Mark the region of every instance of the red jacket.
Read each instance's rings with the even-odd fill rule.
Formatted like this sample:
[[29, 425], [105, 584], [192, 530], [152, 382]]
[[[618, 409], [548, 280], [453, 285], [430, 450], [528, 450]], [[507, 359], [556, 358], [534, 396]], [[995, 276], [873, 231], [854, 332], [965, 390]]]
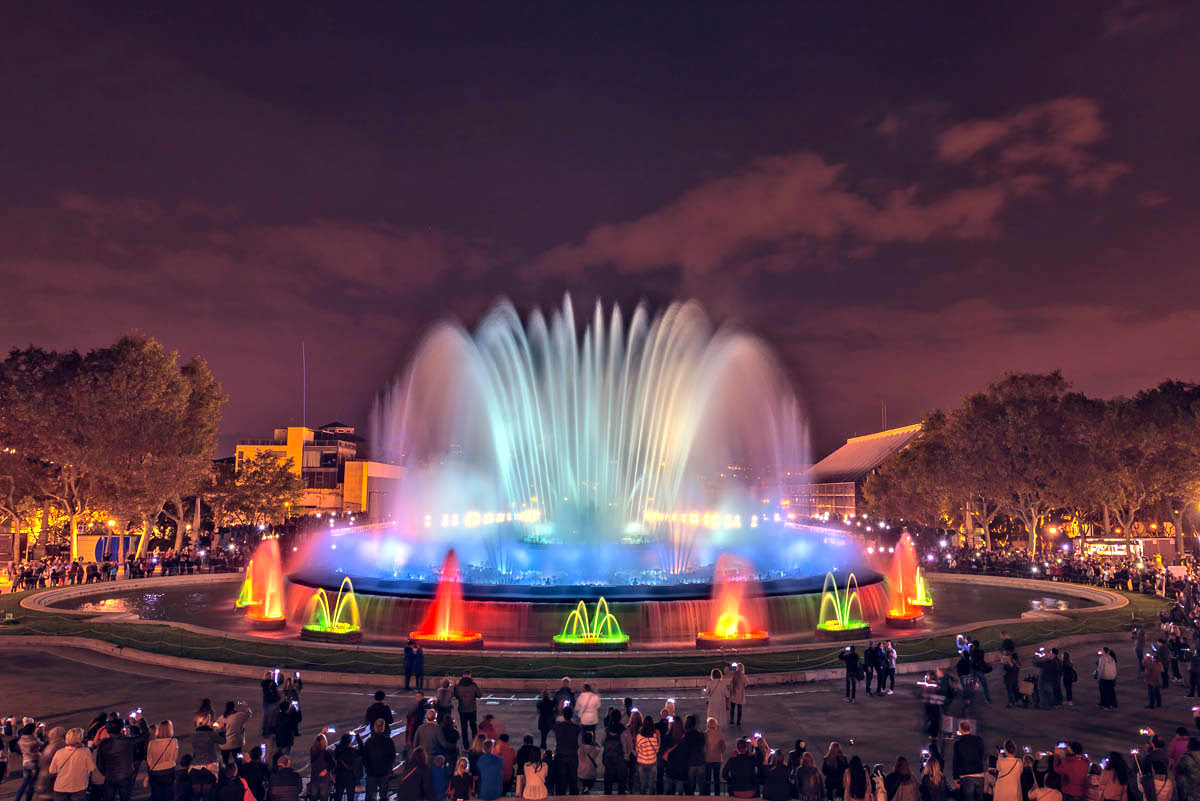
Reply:
[[1088, 784], [1089, 760], [1079, 755], [1068, 756], [1064, 761], [1056, 755], [1054, 761], [1054, 770], [1061, 778], [1061, 790], [1064, 796], [1086, 797]]

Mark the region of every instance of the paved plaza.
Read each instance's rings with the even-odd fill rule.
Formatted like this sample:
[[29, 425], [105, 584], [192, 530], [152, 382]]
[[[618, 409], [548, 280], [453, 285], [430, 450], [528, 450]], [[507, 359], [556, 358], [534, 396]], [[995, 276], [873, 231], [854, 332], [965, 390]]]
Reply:
[[[0, 648], [7, 668], [0, 672], [0, 714], [29, 715], [53, 725], [85, 725], [97, 712], [114, 710], [124, 714], [141, 706], [150, 721], [171, 718], [186, 742], [190, 718], [202, 697], [209, 697], [218, 711], [228, 699], [245, 698], [257, 714], [261, 695], [256, 681], [142, 665], [71, 648], [56, 649], [52, 654], [5, 642]], [[785, 686], [754, 685], [752, 676], [741, 734], [763, 733], [773, 748], [790, 749], [795, 738], [805, 737], [811, 750], [823, 752], [830, 740], [836, 740], [872, 762], [887, 762], [902, 753], [914, 758], [924, 743], [918, 728], [923, 710], [916, 694], [916, 676], [899, 676], [895, 695], [875, 699], [861, 694], [855, 704], [843, 702], [841, 681]], [[1139, 729], [1146, 725], [1168, 734], [1180, 725], [1191, 726], [1192, 701], [1181, 686], [1173, 684], [1164, 694], [1163, 709], [1145, 710], [1145, 688], [1136, 671], [1129, 642], [1110, 639], [1122, 660], [1118, 688], [1120, 710], [1112, 712], [1097, 710], [1097, 687], [1085, 665], [1104, 638], [1073, 650], [1081, 677], [1074, 706], [1048, 711], [1005, 708], [997, 669], [991, 676], [992, 705], [977, 704], [977, 719], [989, 750], [1010, 736], [1036, 751], [1060, 740], [1079, 740], [1094, 758], [1110, 750], [1125, 751], [1140, 744]], [[303, 720], [296, 750], [302, 752], [317, 731], [332, 728], [340, 732], [359, 723], [375, 688], [308, 684], [302, 693]], [[479, 714], [494, 713], [517, 743], [523, 733], [536, 731], [533, 694], [504, 692], [488, 696]], [[675, 694], [678, 714], [703, 714], [704, 702], [697, 690]], [[637, 706], [657, 716], [666, 694], [641, 692], [635, 695]], [[606, 705], [619, 703], [625, 694], [617, 684], [596, 683]], [[396, 709], [407, 708], [407, 701], [391, 693], [387, 701]], [[404, 714], [398, 715], [396, 733], [400, 732]], [[487, 679], [478, 680], [487, 693]]]

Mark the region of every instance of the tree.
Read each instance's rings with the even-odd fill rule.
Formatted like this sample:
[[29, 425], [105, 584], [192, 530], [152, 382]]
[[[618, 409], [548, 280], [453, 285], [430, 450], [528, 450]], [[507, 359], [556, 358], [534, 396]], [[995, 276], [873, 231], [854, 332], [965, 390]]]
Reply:
[[[79, 520], [101, 502], [116, 512], [142, 521], [145, 535], [167, 499], [176, 491], [188, 491], [200, 481], [211, 458], [222, 396], [204, 361], [194, 360], [179, 368], [176, 353], [165, 351], [154, 339], [129, 335], [108, 348], [95, 350], [81, 358], [78, 353], [53, 353], [34, 348], [12, 352], [0, 371], [0, 435], [17, 444], [8, 446], [46, 467], [40, 488], [67, 516], [72, 558], [78, 555]], [[149, 536], [142, 536], [143, 549]]]
[[228, 512], [241, 523], [252, 525], [263, 525], [281, 521], [300, 500], [304, 491], [301, 477], [293, 471], [293, 462], [290, 457], [282, 458], [270, 451], [261, 451], [245, 461], [236, 475], [234, 491], [227, 507]]
[[1068, 406], [1068, 385], [1058, 371], [1048, 374], [1009, 374], [988, 386], [987, 391], [966, 397], [961, 408], [959, 423], [975, 441], [989, 475], [989, 495], [999, 501], [1004, 510], [1019, 520], [1027, 530], [1031, 552], [1037, 550], [1039, 531], [1047, 511], [1064, 504], [1064, 475], [1068, 473], [1077, 448], [1068, 434], [1070, 430], [1065, 414]]
[[1165, 508], [1172, 521], [1179, 555], [1184, 553], [1183, 530], [1189, 509], [1193, 509], [1200, 498], [1200, 385], [1175, 381], [1165, 381], [1155, 388], [1138, 393], [1134, 399], [1143, 420], [1156, 431], [1156, 450], [1150, 468], [1154, 483], [1153, 492], [1154, 500]]

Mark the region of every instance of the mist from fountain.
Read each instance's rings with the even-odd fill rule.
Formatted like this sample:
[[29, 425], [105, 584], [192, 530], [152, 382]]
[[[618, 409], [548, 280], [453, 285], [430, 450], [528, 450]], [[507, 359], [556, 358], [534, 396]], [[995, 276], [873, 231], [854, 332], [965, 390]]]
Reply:
[[[536, 310], [523, 325], [511, 302], [500, 301], [472, 335], [454, 323], [437, 324], [419, 347], [406, 373], [382, 395], [373, 413], [372, 440], [384, 458], [409, 468], [401, 489], [388, 500], [395, 531], [350, 569], [398, 576], [427, 576], [448, 548], [457, 547], [470, 565], [491, 571], [500, 583], [531, 575], [554, 582], [569, 576], [574, 583], [632, 580], [628, 574], [656, 573], [685, 580], [696, 568], [711, 569], [719, 553], [733, 551], [758, 562], [763, 538], [744, 536], [751, 526], [768, 527], [788, 486], [798, 483], [806, 461], [806, 429], [795, 397], [776, 361], [761, 340], [730, 328], [715, 329], [697, 303], [676, 303], [656, 316], [640, 305], [627, 320], [617, 306], [608, 315], [599, 303], [581, 332], [570, 298], [548, 319]], [[815, 556], [806, 548], [795, 549], [781, 537], [770, 546], [773, 565], [801, 564]]]

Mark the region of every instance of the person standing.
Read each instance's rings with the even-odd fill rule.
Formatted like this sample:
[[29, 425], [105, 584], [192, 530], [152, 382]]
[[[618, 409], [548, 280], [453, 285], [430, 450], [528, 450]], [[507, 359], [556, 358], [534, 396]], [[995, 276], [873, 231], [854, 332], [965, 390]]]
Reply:
[[473, 680], [471, 671], [467, 670], [462, 673], [460, 680], [454, 688], [454, 697], [458, 700], [458, 705], [461, 733], [464, 748], [469, 748], [474, 736], [478, 733], [477, 718], [477, 703], [482, 693], [480, 687]]
[[154, 736], [147, 745], [147, 765], [148, 769], [151, 801], [171, 801], [176, 766], [179, 756], [179, 743], [175, 736], [172, 721], [164, 720], [155, 727]]
[[[99, 771], [105, 776], [104, 789], [104, 801], [111, 801], [119, 797], [120, 801], [130, 801], [132, 794], [134, 763], [133, 755], [134, 745], [133, 738], [123, 735], [119, 721], [111, 720], [107, 723], [107, 735], [97, 749], [97, 764]], [[209, 761], [215, 764], [217, 757], [214, 749], [210, 755]]]
[[573, 709], [568, 705], [562, 709], [561, 718], [554, 727], [555, 747], [553, 772], [556, 795], [578, 795], [578, 773], [580, 726], [573, 722]]
[[1117, 709], [1116, 684], [1118, 668], [1114, 652], [1106, 646], [1099, 652], [1095, 676], [1098, 680], [1099, 692], [1099, 705], [1101, 709], [1112, 710]]
[[548, 734], [553, 730], [557, 715], [554, 701], [551, 697], [548, 689], [544, 689], [536, 703], [537, 715], [537, 725], [541, 738], [540, 749], [546, 750]]
[[1146, 685], [1148, 693], [1148, 702], [1146, 708], [1162, 708], [1162, 691], [1161, 683], [1163, 671], [1163, 667], [1157, 656], [1148, 654], [1143, 663], [1143, 679]]
[[987, 663], [985, 653], [979, 640], [972, 640], [970, 647], [970, 674], [975, 681], [982, 689], [985, 703], [991, 705], [990, 692], [986, 675], [992, 671], [992, 666]]
[[961, 791], [961, 801], [983, 801], [983, 788], [986, 769], [986, 758], [983, 740], [972, 732], [971, 724], [964, 720], [959, 723], [958, 735], [953, 744], [952, 774]]
[[1005, 687], [1007, 699], [1006, 706], [1011, 708], [1019, 703], [1020, 696], [1019, 692], [1020, 670], [1019, 658], [1015, 652], [1006, 650], [1001, 653], [1002, 676]]
[[65, 745], [55, 753], [49, 765], [49, 774], [54, 777], [53, 790], [58, 801], [84, 801], [87, 790], [93, 777], [100, 778], [97, 766], [90, 751], [83, 744], [84, 731], [78, 727], [67, 731], [65, 737]]
[[239, 699], [235, 701], [228, 701], [223, 714], [217, 723], [216, 730], [224, 736], [219, 745], [219, 749], [223, 764], [227, 764], [233, 760], [234, 755], [242, 751], [245, 743], [245, 728], [253, 712], [245, 700]]
[[415, 645], [413, 659], [413, 670], [417, 690], [423, 691], [424, 687], [425, 661], [425, 656], [422, 644], [418, 641]]
[[735, 725], [740, 728], [742, 724], [742, 715], [745, 702], [746, 678], [744, 663], [736, 663], [731, 674], [728, 693], [729, 703], [730, 726]]
[[411, 637], [406, 643], [404, 649], [403, 663], [404, 673], [404, 687], [405, 691], [411, 691], [411, 682], [414, 671], [415, 651], [415, 641]]
[[701, 795], [720, 795], [721, 769], [725, 754], [726, 746], [723, 734], [718, 727], [718, 718], [710, 716], [707, 720], [706, 725], [704, 750], [705, 774]]
[[373, 727], [375, 721], [382, 718], [389, 727], [394, 723], [394, 717], [393, 712], [389, 705], [385, 702], [386, 695], [383, 690], [378, 690], [373, 694], [374, 702], [368, 706], [364, 716], [364, 724], [369, 727]]
[[1067, 706], [1073, 706], [1073, 686], [1078, 679], [1078, 675], [1071, 660], [1069, 652], [1063, 651], [1061, 657], [1061, 677], [1065, 699], [1063, 703]]
[[728, 701], [726, 693], [726, 686], [721, 670], [714, 668], [711, 672], [703, 691], [706, 698], [706, 718], [719, 720], [723, 718]]
[[838, 655], [838, 659], [844, 663], [845, 673], [845, 701], [854, 702], [856, 695], [856, 689], [860, 667], [860, 659], [852, 644], [846, 648]]
[[[862, 658], [864, 678], [864, 688], [869, 697], [875, 694], [872, 689], [872, 681], [876, 672], [879, 655], [876, 643], [869, 641]], [[880, 681], [882, 681], [882, 670], [880, 670]]]
[[585, 683], [582, 691], [576, 699], [576, 707], [579, 719], [579, 724], [584, 732], [589, 732], [594, 736], [599, 723], [599, 717], [601, 702], [600, 696], [594, 692], [590, 684]]
[[392, 771], [396, 755], [396, 749], [383, 720], [379, 718], [373, 725], [371, 734], [366, 741], [361, 743], [360, 750], [365, 778], [365, 801], [388, 801], [388, 779]]
[[993, 801], [1024, 801], [1024, 793], [1021, 786], [1022, 760], [1017, 754], [1016, 745], [1012, 739], [1006, 740], [998, 755], [996, 765], [997, 775], [993, 793]]
[[883, 674], [881, 674], [878, 687], [879, 693], [884, 692], [884, 681], [886, 678], [887, 684], [886, 694], [890, 695], [894, 694], [894, 689], [896, 669], [898, 659], [898, 655], [893, 645], [892, 641], [887, 641], [882, 647], [882, 654]]

